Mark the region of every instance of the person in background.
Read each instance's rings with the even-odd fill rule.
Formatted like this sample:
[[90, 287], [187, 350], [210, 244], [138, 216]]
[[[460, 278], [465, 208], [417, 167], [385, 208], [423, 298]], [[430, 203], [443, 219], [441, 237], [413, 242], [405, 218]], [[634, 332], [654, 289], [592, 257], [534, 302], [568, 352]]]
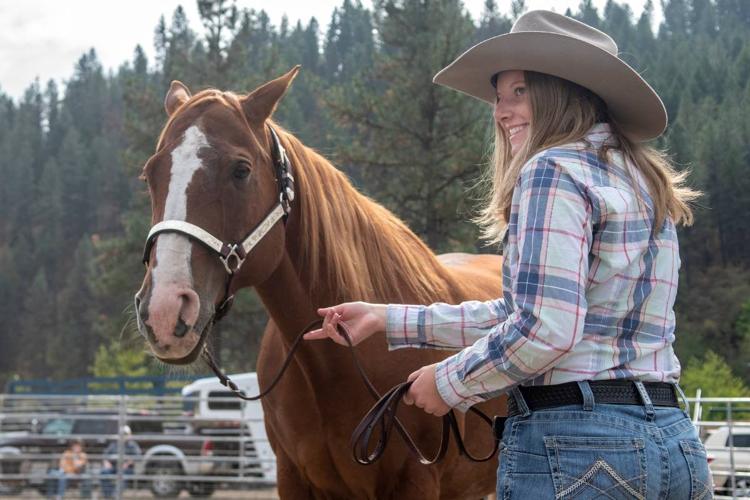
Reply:
[[123, 475], [133, 475], [135, 470], [135, 461], [142, 453], [140, 446], [132, 439], [132, 430], [126, 425], [121, 428], [121, 433], [123, 437], [123, 455], [124, 459], [121, 467], [118, 467], [119, 461], [119, 440], [116, 439], [109, 443], [104, 452], [104, 457], [103, 466], [101, 472], [102, 476], [101, 485], [102, 494], [104, 498], [113, 498], [115, 493], [115, 480], [108, 478], [117, 474], [120, 469]]
[[[65, 495], [69, 480], [74, 476], [85, 474], [88, 463], [88, 458], [84, 448], [83, 442], [79, 439], [73, 439], [61, 456], [58, 463], [58, 469], [51, 471], [52, 476], [57, 480], [50, 483], [55, 486], [50, 489], [48, 497], [58, 500], [62, 499]], [[87, 478], [83, 478], [80, 484], [80, 494], [81, 498], [90, 498], [90, 482]]]

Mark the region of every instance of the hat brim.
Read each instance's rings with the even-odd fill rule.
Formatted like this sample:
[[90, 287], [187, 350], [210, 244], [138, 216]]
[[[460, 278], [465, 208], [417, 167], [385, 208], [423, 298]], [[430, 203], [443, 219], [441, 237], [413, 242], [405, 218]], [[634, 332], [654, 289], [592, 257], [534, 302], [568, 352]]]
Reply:
[[491, 104], [495, 103], [496, 91], [491, 84], [492, 75], [505, 70], [526, 70], [549, 74], [574, 82], [594, 92], [605, 101], [612, 116], [633, 141], [648, 141], [662, 134], [667, 125], [667, 112], [659, 96], [637, 72], [621, 59], [600, 48], [572, 37], [555, 33], [527, 31], [496, 36], [484, 41], [469, 49], [448, 66], [435, 75], [433, 82], [454, 89]]

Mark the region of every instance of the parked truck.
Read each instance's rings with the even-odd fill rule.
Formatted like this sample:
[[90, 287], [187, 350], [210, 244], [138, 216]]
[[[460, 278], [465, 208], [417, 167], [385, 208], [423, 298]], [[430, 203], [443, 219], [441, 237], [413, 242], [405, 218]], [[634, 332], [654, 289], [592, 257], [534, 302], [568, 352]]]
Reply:
[[[192, 424], [196, 432], [206, 437], [204, 446], [210, 450], [208, 454], [214, 458], [210, 473], [216, 475], [228, 475], [253, 476], [263, 483], [276, 484], [276, 465], [275, 456], [268, 441], [263, 420], [263, 411], [259, 401], [248, 401], [238, 398], [213, 376], [196, 380], [182, 389], [184, 413], [193, 417]], [[251, 372], [232, 375], [230, 377], [242, 391], [249, 395], [259, 394], [257, 373]]]

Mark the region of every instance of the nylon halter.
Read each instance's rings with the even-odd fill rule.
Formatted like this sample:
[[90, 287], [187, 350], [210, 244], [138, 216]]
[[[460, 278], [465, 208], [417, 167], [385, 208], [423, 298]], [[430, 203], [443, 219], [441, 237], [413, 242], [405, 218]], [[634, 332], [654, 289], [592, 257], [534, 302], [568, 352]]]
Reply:
[[214, 315], [213, 322], [217, 322], [229, 311], [235, 295], [230, 295], [230, 289], [232, 280], [239, 271], [246, 258], [253, 249], [274, 226], [281, 219], [285, 224], [291, 210], [291, 203], [295, 198], [294, 179], [291, 173], [291, 166], [286, 152], [273, 128], [269, 126], [272, 145], [272, 157], [275, 170], [276, 179], [279, 186], [279, 201], [264, 219], [242, 241], [235, 243], [228, 243], [221, 240], [202, 228], [186, 221], [176, 220], [167, 220], [159, 222], [151, 228], [146, 240], [143, 257], [143, 263], [148, 266], [150, 258], [151, 250], [158, 236], [163, 233], [177, 233], [197, 242], [217, 254], [228, 275], [225, 287], [225, 294]]

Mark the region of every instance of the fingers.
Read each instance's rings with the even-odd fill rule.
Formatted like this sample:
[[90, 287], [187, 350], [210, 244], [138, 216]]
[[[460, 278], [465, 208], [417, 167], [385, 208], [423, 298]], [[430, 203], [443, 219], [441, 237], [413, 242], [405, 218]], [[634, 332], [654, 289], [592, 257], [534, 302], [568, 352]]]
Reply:
[[317, 313], [322, 317], [326, 317], [329, 313], [330, 312], [337, 312], [337, 307], [341, 306], [334, 306], [322, 308], [318, 308]]
[[325, 311], [322, 328], [308, 332], [303, 336], [305, 340], [319, 340], [329, 338], [338, 343], [343, 345], [347, 345], [345, 339], [338, 333], [337, 326], [341, 317], [338, 313], [334, 312], [334, 307], [322, 308], [317, 311], [320, 313]]
[[328, 338], [328, 337], [325, 332], [321, 329], [316, 329], [318, 330], [312, 330], [304, 334], [303, 337], [306, 340], [317, 340], [324, 339]]
[[419, 369], [413, 372], [408, 376], [407, 381], [411, 382], [417, 379], [421, 373], [423, 368], [419, 368]]
[[402, 399], [405, 404], [409, 405], [413, 405], [414, 403], [414, 399], [412, 395], [412, 389], [411, 387], [403, 397]]
[[[410, 405], [415, 404], [415, 392], [414, 385], [413, 383], [407, 392], [402, 398], [405, 404]], [[412, 382], [416, 381], [419, 377], [421, 373], [423, 368], [421, 368], [411, 373], [408, 377], [406, 381]]]

